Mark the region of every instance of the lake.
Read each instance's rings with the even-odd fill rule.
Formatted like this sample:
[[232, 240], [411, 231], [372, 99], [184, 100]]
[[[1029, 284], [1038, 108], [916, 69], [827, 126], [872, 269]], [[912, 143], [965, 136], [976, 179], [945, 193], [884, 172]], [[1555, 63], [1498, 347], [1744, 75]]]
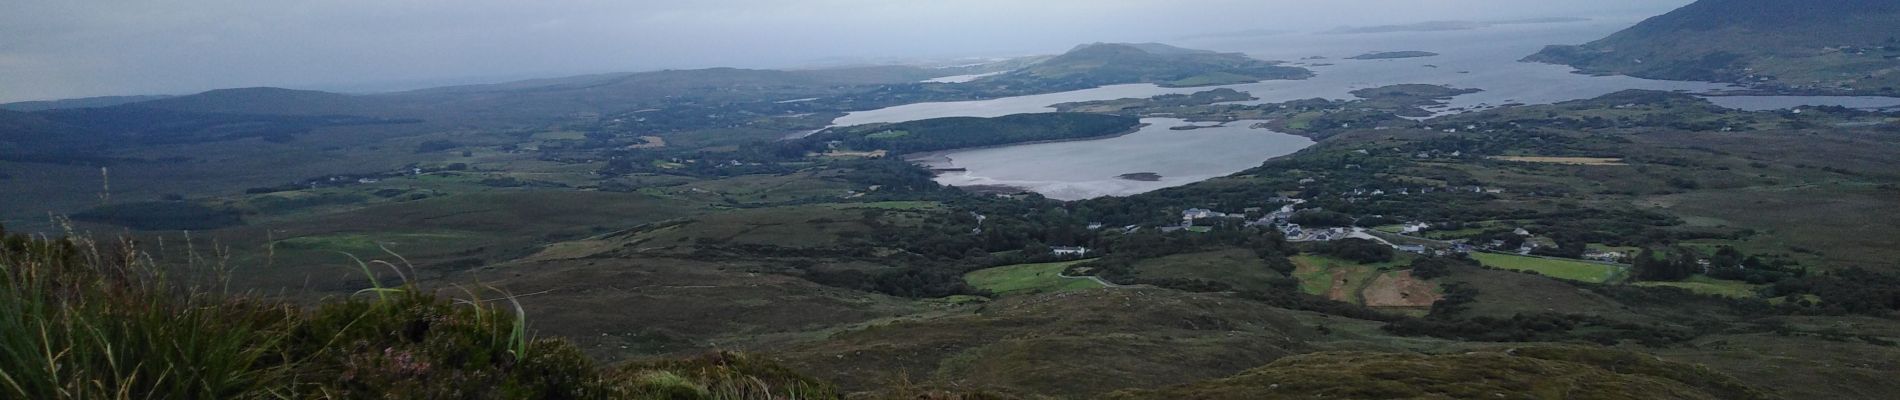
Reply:
[[[1503, 25], [1463, 31], [1409, 32], [1358, 34], [1296, 33], [1177, 40], [1184, 47], [1246, 53], [1259, 59], [1282, 60], [1315, 71], [1315, 78], [1212, 87], [1167, 88], [1149, 84], [1118, 85], [1067, 92], [973, 101], [919, 103], [851, 113], [832, 121], [837, 126], [898, 122], [954, 116], [986, 117], [1055, 111], [1051, 104], [1190, 93], [1220, 88], [1239, 90], [1259, 99], [1242, 103], [1261, 104], [1313, 98], [1351, 99], [1353, 90], [1398, 84], [1423, 83], [1484, 90], [1452, 98], [1447, 105], [1432, 110], [1441, 115], [1487, 109], [1512, 104], [1544, 104], [1591, 98], [1634, 88], [1716, 95], [1739, 88], [1728, 84], [1653, 80], [1621, 76], [1591, 76], [1574, 73], [1571, 67], [1518, 61], [1550, 44], [1583, 44], [1635, 24], [1640, 18], [1626, 17], [1562, 23]], [[1112, 139], [1017, 146], [952, 153], [956, 166], [971, 172], [945, 175], [938, 180], [952, 186], [1001, 185], [1023, 187], [1052, 198], [1071, 199], [1134, 194], [1233, 173], [1302, 148], [1304, 139], [1239, 126], [1189, 131], [1169, 131], [1164, 127], [1180, 121], [1156, 119], [1148, 130]], [[1774, 96], [1717, 96], [1710, 99], [1722, 106], [1756, 110], [1785, 108], [1806, 104], [1870, 108], [1900, 106], [1900, 99], [1885, 98]], [[1439, 56], [1378, 60], [1345, 59], [1372, 51], [1430, 50]], [[1115, 179], [1118, 174], [1153, 171], [1164, 176], [1159, 182], [1140, 182]], [[953, 80], [981, 78], [961, 75]]]
[[[1480, 109], [1509, 104], [1544, 104], [1595, 97], [1630, 88], [1705, 93], [1735, 88], [1731, 85], [1701, 82], [1662, 81], [1619, 76], [1593, 76], [1576, 74], [1571, 67], [1517, 61], [1549, 44], [1580, 43], [1598, 38], [1633, 24], [1634, 20], [1623, 22], [1583, 22], [1500, 26], [1466, 31], [1349, 34], [1299, 33], [1180, 41], [1187, 47], [1239, 52], [1261, 59], [1290, 60], [1289, 64], [1313, 70], [1317, 76], [1302, 80], [1282, 80], [1223, 86], [1187, 88], [1166, 88], [1151, 84], [1129, 84], [1066, 92], [973, 101], [919, 103], [851, 113], [832, 122], [840, 126], [962, 116], [983, 117], [1055, 111], [1051, 106], [1059, 103], [1191, 93], [1221, 88], [1239, 90], [1260, 98], [1247, 104], [1273, 103], [1313, 98], [1352, 99], [1351, 91], [1395, 84], [1419, 83], [1481, 89], [1485, 91], [1455, 97], [1441, 113]], [[1375, 51], [1420, 50], [1441, 53], [1432, 57], [1379, 60], [1350, 60], [1344, 58]]]
[[[1292, 153], [1312, 145], [1313, 141], [1303, 137], [1250, 127], [1260, 121], [1235, 121], [1224, 126], [1187, 130], [1173, 130], [1169, 128], [1192, 124], [1180, 119], [1150, 118], [1142, 121], [1148, 125], [1131, 134], [1102, 139], [1032, 144], [938, 153], [916, 161], [938, 168], [966, 168], [967, 172], [945, 172], [936, 179], [939, 183], [952, 186], [1000, 185], [1026, 189], [1054, 199], [1071, 200], [1136, 194], [1167, 187], [1178, 186], [1235, 173], [1260, 165], [1262, 161]], [[1160, 175], [1159, 181], [1141, 181], [1118, 178], [1121, 174], [1152, 173]]]

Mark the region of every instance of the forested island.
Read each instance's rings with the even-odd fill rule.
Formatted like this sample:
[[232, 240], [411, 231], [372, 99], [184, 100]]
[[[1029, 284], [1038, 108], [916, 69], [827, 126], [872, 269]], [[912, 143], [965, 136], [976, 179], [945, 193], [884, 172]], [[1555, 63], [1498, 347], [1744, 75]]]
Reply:
[[1021, 114], [992, 118], [960, 117], [930, 119], [891, 124], [878, 124], [845, 128], [835, 128], [813, 135], [803, 142], [811, 146], [825, 146], [824, 149], [809, 149], [815, 151], [842, 148], [857, 151], [881, 150], [902, 154], [1059, 140], [1070, 140], [1107, 137], [1132, 132], [1140, 126], [1139, 118], [1091, 113], [1040, 113], [1036, 114]]

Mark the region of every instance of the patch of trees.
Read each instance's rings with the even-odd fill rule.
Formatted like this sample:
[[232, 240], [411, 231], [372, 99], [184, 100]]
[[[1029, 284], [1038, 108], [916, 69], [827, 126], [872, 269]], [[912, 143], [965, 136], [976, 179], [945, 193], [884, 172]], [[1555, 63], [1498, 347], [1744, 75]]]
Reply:
[[912, 193], [940, 191], [945, 188], [935, 182], [935, 176], [930, 172], [902, 160], [888, 158], [847, 161], [834, 164], [834, 166], [848, 169], [841, 178], [853, 183], [870, 186], [879, 186], [878, 192], [885, 194], [898, 193]]
[[240, 213], [232, 209], [212, 207], [192, 202], [170, 202], [158, 201], [115, 204], [103, 206], [72, 214], [71, 219], [79, 221], [112, 224], [139, 230], [157, 231], [168, 230], [207, 230], [243, 224]]
[[1900, 276], [1859, 268], [1850, 268], [1833, 272], [1783, 280], [1770, 287], [1770, 296], [1796, 296], [1811, 295], [1820, 299], [1820, 310], [1830, 313], [1853, 313], [1879, 315], [1888, 315], [1900, 309]]
[[1541, 256], [1561, 258], [1580, 259], [1587, 251], [1587, 243], [1586, 241], [1567, 236], [1552, 236], [1553, 240], [1556, 242], [1557, 246], [1552, 246], [1540, 247], [1533, 250], [1531, 254]]
[[1645, 248], [1632, 261], [1634, 277], [1639, 280], [1654, 281], [1677, 281], [1686, 279], [1702, 270], [1696, 255], [1692, 252], [1679, 249], [1661, 257], [1653, 250]]
[[1731, 246], [1724, 246], [1717, 249], [1714, 255], [1704, 260], [1699, 252], [1684, 248], [1674, 248], [1661, 252], [1646, 248], [1633, 259], [1634, 275], [1638, 280], [1671, 281], [1684, 279], [1699, 273], [1718, 279], [1739, 280], [1758, 284], [1774, 282], [1793, 277], [1806, 276], [1806, 271], [1790, 260], [1783, 258], [1766, 258], [1759, 256], [1746, 256]]
[[1304, 227], [1349, 227], [1354, 225], [1355, 218], [1345, 213], [1325, 210], [1314, 210], [1310, 209], [1296, 212], [1287, 219], [1289, 223], [1298, 224]]
[[1427, 317], [1441, 320], [1450, 319], [1469, 310], [1470, 304], [1476, 301], [1479, 294], [1478, 290], [1463, 283], [1455, 282], [1450, 282], [1442, 285], [1442, 297], [1432, 304]]
[[1356, 238], [1348, 238], [1326, 242], [1318, 243], [1316, 252], [1343, 259], [1367, 264], [1387, 262], [1393, 260], [1394, 252], [1391, 247], [1374, 241]]
[[1411, 274], [1414, 278], [1426, 280], [1449, 276], [1453, 267], [1461, 265], [1470, 266], [1470, 261], [1444, 257], [1428, 257], [1416, 258], [1409, 266]]
[[1808, 273], [1806, 269], [1784, 255], [1769, 257], [1758, 255], [1745, 255], [1732, 246], [1721, 246], [1709, 260], [1710, 264], [1705, 274], [1713, 278], [1748, 282], [1754, 284], [1763, 284], [1777, 282], [1784, 279], [1803, 277]]

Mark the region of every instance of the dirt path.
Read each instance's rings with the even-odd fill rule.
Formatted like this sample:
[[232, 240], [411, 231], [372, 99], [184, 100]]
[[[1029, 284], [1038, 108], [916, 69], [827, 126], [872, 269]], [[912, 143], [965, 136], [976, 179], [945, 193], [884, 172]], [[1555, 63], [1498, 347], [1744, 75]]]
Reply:
[[1057, 277], [1068, 279], [1085, 279], [1092, 280], [1108, 288], [1129, 288], [1144, 287], [1147, 285], [1122, 285], [1113, 283], [1092, 275], [1086, 276], [1069, 276], [1059, 272]]
[[1396, 247], [1395, 244], [1385, 239], [1366, 232], [1365, 228], [1354, 228], [1352, 233], [1347, 237], [1364, 239], [1374, 241], [1389, 246]]

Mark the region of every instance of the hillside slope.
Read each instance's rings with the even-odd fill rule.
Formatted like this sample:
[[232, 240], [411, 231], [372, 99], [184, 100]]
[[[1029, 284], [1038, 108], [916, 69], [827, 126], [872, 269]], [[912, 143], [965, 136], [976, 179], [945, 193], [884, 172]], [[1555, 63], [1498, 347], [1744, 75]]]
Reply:
[[374, 113], [384, 106], [371, 98], [319, 91], [289, 89], [270, 87], [219, 89], [195, 94], [129, 104], [142, 108], [199, 113], [244, 114], [263, 115], [322, 115], [349, 114], [353, 115]]
[[87, 108], [108, 107], [117, 105], [163, 99], [173, 96], [159, 95], [136, 95], [132, 96], [109, 96], [39, 101], [28, 101], [0, 104], [0, 110], [6, 110], [24, 112], [29, 112], [76, 108]]
[[1598, 399], [1760, 399], [1768, 397], [1728, 377], [1697, 366], [1664, 361], [1645, 355], [1602, 349], [1539, 347], [1495, 352], [1475, 352], [1447, 355], [1429, 355], [1394, 353], [1317, 353], [1291, 357], [1232, 377], [1158, 390], [1131, 391], [1109, 396], [1118, 399], [1410, 398], [1566, 398], [1587, 393], [1582, 397]]
[[1899, 94], [1900, 71], [1900, 2], [1884, 0], [1814, 0], [1795, 2], [1772, 0], [1702, 0], [1597, 41], [1578, 46], [1551, 46], [1525, 60], [1570, 65], [1590, 74], [1618, 74], [1657, 79], [1754, 83], [1767, 88], [1822, 92]]

